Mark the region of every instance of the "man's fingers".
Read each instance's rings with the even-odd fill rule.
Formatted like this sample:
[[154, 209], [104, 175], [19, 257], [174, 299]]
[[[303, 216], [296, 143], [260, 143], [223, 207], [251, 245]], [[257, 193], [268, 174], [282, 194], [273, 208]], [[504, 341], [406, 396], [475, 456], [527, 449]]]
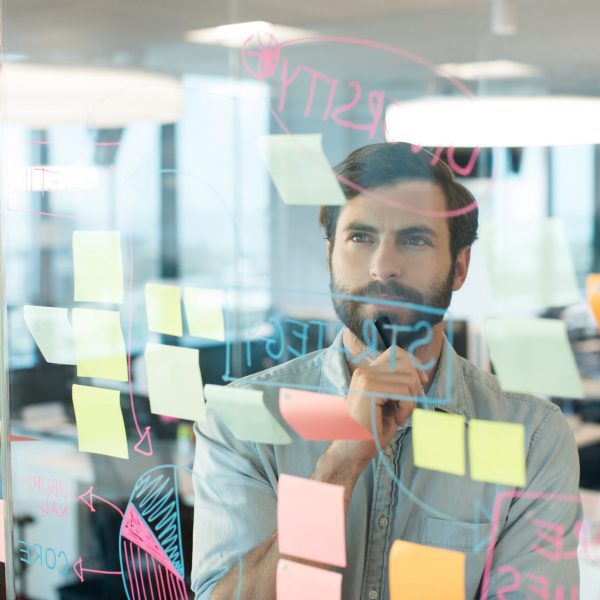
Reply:
[[[410, 403], [406, 406], [398, 406], [394, 412], [394, 420], [397, 426], [405, 425], [405, 423], [411, 415], [413, 411], [416, 406], [414, 403]], [[402, 403], [396, 403], [399, 404], [404, 404]]]

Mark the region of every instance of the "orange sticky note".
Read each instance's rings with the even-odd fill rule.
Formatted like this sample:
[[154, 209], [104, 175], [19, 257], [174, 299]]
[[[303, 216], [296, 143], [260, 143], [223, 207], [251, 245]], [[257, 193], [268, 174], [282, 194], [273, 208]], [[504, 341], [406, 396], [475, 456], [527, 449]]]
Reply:
[[301, 564], [280, 558], [276, 575], [276, 594], [277, 600], [305, 600], [309, 598], [313, 600], [341, 600], [342, 574], [336, 572]]
[[392, 546], [389, 558], [390, 600], [404, 600], [409, 599], [430, 600], [465, 600], [465, 555], [461, 552], [423, 545], [402, 540], [396, 540]]
[[600, 329], [600, 274], [594, 273], [588, 275], [586, 279], [586, 292], [588, 303], [598, 326]]
[[279, 551], [284, 554], [318, 562], [344, 567], [346, 566], [345, 525], [344, 510], [344, 487], [283, 474], [279, 477], [278, 490], [278, 505], [277, 512]]
[[279, 403], [281, 415], [298, 435], [307, 440], [365, 439], [373, 439], [371, 432], [356, 421], [349, 415], [346, 409], [344, 396], [340, 396], [287, 388], [280, 388]]

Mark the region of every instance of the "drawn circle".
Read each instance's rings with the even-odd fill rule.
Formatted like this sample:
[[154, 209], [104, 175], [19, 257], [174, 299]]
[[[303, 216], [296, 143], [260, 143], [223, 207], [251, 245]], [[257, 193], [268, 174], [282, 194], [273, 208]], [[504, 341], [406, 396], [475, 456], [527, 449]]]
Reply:
[[[427, 68], [437, 76], [442, 76], [455, 88], [462, 94], [471, 99], [475, 99], [473, 92], [459, 80], [441, 69], [423, 57], [395, 46], [363, 38], [336, 36], [311, 36], [282, 42], [279, 48], [283, 48], [297, 44], [316, 43], [327, 43], [342, 44], [379, 50], [403, 58]], [[378, 201], [405, 211], [409, 213], [417, 214], [428, 217], [445, 218], [457, 217], [475, 210], [478, 206], [477, 200], [464, 207], [450, 210], [432, 210], [413, 207], [385, 198], [367, 189], [344, 177], [336, 174], [338, 181], [364, 195]], [[269, 104], [271, 115], [285, 134], [294, 137], [273, 106]], [[490, 194], [494, 178], [493, 173], [489, 185], [480, 201]], [[413, 152], [419, 147], [412, 143]], [[385, 134], [385, 120], [382, 124], [382, 129]], [[297, 144], [302, 150], [302, 145], [298, 140]], [[399, 102], [393, 98], [391, 104]], [[477, 155], [480, 149], [475, 149]], [[460, 167], [456, 172], [460, 173]], [[369, 143], [373, 143], [372, 139]]]
[[253, 34], [245, 40], [241, 50], [241, 56], [243, 65], [246, 71], [252, 76], [260, 80], [264, 80], [273, 76], [279, 63], [280, 55], [280, 46], [275, 37], [268, 32], [262, 31]]

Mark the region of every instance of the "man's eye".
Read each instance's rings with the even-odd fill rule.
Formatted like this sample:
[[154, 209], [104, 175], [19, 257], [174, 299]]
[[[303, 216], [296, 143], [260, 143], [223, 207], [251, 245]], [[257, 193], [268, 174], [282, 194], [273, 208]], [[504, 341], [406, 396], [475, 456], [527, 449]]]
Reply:
[[371, 237], [367, 234], [363, 233], [352, 233], [349, 239], [354, 242], [361, 243], [367, 243], [371, 241]]
[[404, 243], [408, 245], [417, 246], [431, 245], [428, 239], [421, 236], [411, 236], [407, 238], [406, 239]]

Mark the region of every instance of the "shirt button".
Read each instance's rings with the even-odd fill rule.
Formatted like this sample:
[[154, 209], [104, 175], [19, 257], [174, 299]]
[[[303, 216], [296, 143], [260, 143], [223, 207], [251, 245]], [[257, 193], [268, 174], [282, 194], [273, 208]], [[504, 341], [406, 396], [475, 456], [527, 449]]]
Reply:
[[393, 451], [391, 447], [389, 446], [388, 445], [385, 449], [385, 453], [388, 458], [391, 458], [393, 455]]
[[371, 590], [368, 595], [370, 600], [375, 600], [378, 598], [378, 594], [377, 590]]
[[380, 517], [378, 523], [379, 521], [379, 525], [383, 528], [388, 526], [389, 522], [389, 521], [387, 517]]

